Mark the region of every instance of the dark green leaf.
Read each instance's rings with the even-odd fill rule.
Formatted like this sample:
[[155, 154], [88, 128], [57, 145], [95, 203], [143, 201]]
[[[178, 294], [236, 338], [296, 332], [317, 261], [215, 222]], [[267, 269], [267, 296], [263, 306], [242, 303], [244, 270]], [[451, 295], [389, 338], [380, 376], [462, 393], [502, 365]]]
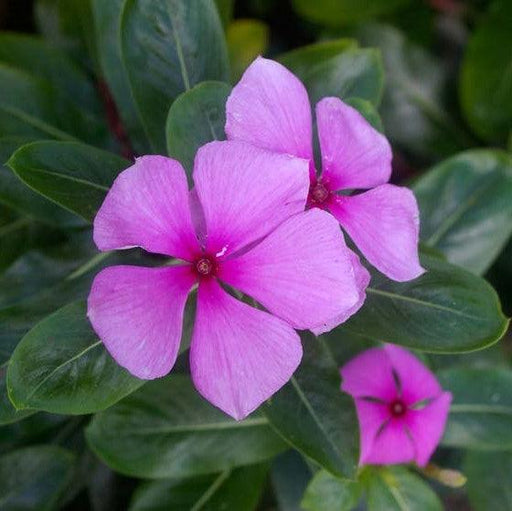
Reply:
[[317, 473], [307, 488], [301, 503], [302, 509], [309, 511], [351, 511], [357, 504], [361, 496], [362, 488], [360, 484], [356, 482], [344, 480], [334, 477], [327, 472], [322, 470]]
[[471, 36], [461, 70], [460, 91], [460, 100], [463, 111], [473, 130], [480, 136], [488, 140], [505, 143], [512, 132], [512, 58], [510, 33], [512, 33], [512, 3], [508, 0], [496, 0], [490, 4], [489, 11]]
[[467, 477], [467, 484], [466, 486], [470, 502], [474, 511], [482, 511], [507, 510], [512, 509], [512, 487], [510, 483], [510, 475], [512, 472], [512, 452], [478, 452], [474, 451], [467, 454], [464, 466], [464, 472]]
[[175, 375], [164, 379], [148, 383], [140, 390], [106, 411], [96, 415], [86, 431], [86, 436], [90, 446], [101, 459], [115, 470], [128, 475], [146, 478], [180, 478], [225, 471], [237, 466], [257, 463], [272, 457], [285, 448], [284, 443], [271, 430], [266, 419], [256, 414], [240, 422], [236, 422], [202, 399], [192, 386], [189, 376]]
[[234, 0], [215, 0], [215, 2], [222, 24], [226, 28], [229, 24], [233, 16], [234, 4]]
[[127, 71], [134, 99], [139, 111], [148, 137], [155, 152], [164, 154], [165, 150], [165, 123], [168, 110], [178, 95], [204, 80], [217, 80], [226, 81], [228, 77], [228, 67], [227, 52], [222, 28], [216, 8], [212, 0], [126, 0], [124, 6], [121, 35], [123, 60]]
[[213, 140], [225, 140], [224, 128], [226, 115], [225, 110], [226, 101], [232, 87], [222, 82], [204, 82], [179, 96], [170, 108], [166, 126], [166, 131], [168, 152], [170, 156], [180, 161], [191, 175], [196, 152], [202, 145]]
[[461, 369], [444, 370], [438, 373], [439, 380], [443, 388], [451, 392], [453, 397], [448, 424], [442, 441], [443, 445], [462, 447], [470, 449], [512, 450], [512, 395], [510, 391], [512, 387], [512, 371], [504, 369]]
[[203, 476], [191, 479], [172, 479], [145, 483], [138, 488], [129, 507], [129, 511], [156, 511], [181, 510], [204, 511], [235, 510], [252, 511], [256, 508], [262, 492], [268, 470], [268, 466], [264, 464], [239, 468], [232, 470], [227, 470], [219, 474]]
[[25, 448], [11, 452], [0, 457], [0, 508], [5, 511], [28, 511], [35, 510], [46, 511], [54, 509], [58, 499], [64, 490], [72, 475], [74, 458], [71, 453], [58, 447], [50, 446], [38, 446]]
[[500, 339], [506, 330], [508, 322], [502, 312], [498, 297], [492, 287], [484, 280], [469, 272], [435, 257], [425, 255], [421, 258], [423, 267], [427, 270], [425, 274], [414, 280], [401, 283], [390, 280], [373, 270], [371, 283], [367, 290], [367, 298], [361, 311], [350, 319], [345, 324], [326, 335], [335, 339], [339, 332], [344, 332], [377, 342], [389, 342], [428, 352], [451, 353], [470, 351], [488, 346]]
[[21, 340], [11, 357], [8, 369], [7, 382], [9, 397], [18, 409], [27, 408], [67, 414], [85, 414], [105, 409], [142, 385], [143, 381], [135, 378], [114, 362], [92, 329], [86, 315], [86, 304], [80, 301], [63, 307], [39, 323]]
[[300, 78], [306, 87], [313, 107], [322, 98], [328, 96], [337, 96], [343, 99], [351, 97], [357, 97], [368, 101], [375, 105], [379, 103], [382, 93], [384, 76], [380, 55], [377, 50], [369, 49], [358, 49], [355, 41], [348, 39], [341, 39], [336, 41], [323, 42], [297, 49], [280, 56], [278, 60]]
[[87, 220], [92, 221], [104, 199], [113, 181], [120, 171], [129, 166], [129, 162], [113, 154], [82, 144], [70, 142], [37, 142], [24, 146], [14, 153], [8, 164], [13, 170], [25, 183], [38, 192], [68, 210], [79, 215]]
[[424, 243], [440, 250], [452, 262], [460, 265], [478, 274], [483, 274], [499, 254], [512, 234], [512, 158], [506, 153], [494, 150], [474, 150], [460, 154], [434, 167], [415, 183], [414, 187], [421, 213], [421, 237]]
[[233, 83], [238, 81], [247, 67], [249, 66], [254, 59], [266, 51], [269, 41], [269, 30], [267, 25], [259, 20], [245, 19], [241, 19], [235, 21], [229, 25], [226, 35], [227, 39], [228, 51], [231, 68], [231, 79]]
[[335, 475], [348, 478], [354, 477], [357, 468], [359, 443], [357, 419], [352, 398], [340, 391], [340, 375], [335, 361], [323, 340], [309, 336], [303, 342], [304, 354], [301, 364], [289, 383], [273, 396], [263, 410], [272, 425], [291, 445]]

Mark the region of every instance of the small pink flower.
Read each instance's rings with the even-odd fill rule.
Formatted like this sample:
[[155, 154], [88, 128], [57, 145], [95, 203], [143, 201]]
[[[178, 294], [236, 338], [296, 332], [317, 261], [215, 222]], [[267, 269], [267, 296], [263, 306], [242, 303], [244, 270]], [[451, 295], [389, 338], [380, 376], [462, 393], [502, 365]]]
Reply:
[[[386, 138], [372, 127], [356, 110], [334, 97], [324, 98], [316, 106], [316, 117], [322, 160], [322, 173], [317, 175], [313, 158], [312, 127], [311, 108], [306, 90], [298, 78], [280, 64], [260, 57], [251, 64], [233, 90], [227, 101], [226, 132], [230, 140], [242, 140], [276, 152], [294, 155], [310, 161], [310, 186], [308, 206], [328, 210], [347, 232], [369, 262], [390, 278], [399, 281], [412, 280], [423, 273], [418, 257], [419, 212], [414, 195], [406, 188], [387, 184], [390, 178], [392, 153]], [[363, 193], [340, 195], [340, 191], [364, 190], [371, 189]]]
[[[181, 337], [185, 303], [192, 288], [198, 284], [197, 309], [190, 351], [190, 362], [193, 381], [199, 392], [216, 406], [237, 419], [245, 417], [289, 380], [302, 356], [301, 342], [295, 330], [315, 327], [352, 308], [359, 298], [349, 253], [335, 220], [323, 211], [304, 211], [308, 189], [308, 162], [291, 156], [275, 154], [241, 142], [212, 142], [197, 152], [193, 177], [195, 185], [193, 193], [189, 192], [185, 172], [177, 161], [161, 156], [144, 156], [117, 177], [94, 221], [94, 240], [100, 250], [117, 250], [138, 246], [148, 251], [182, 259], [178, 264], [156, 268], [114, 266], [101, 271], [94, 280], [88, 301], [88, 315], [95, 330], [115, 360], [138, 378], [152, 379], [166, 375], [176, 362]], [[221, 286], [221, 282], [249, 295], [265, 307], [265, 312], [236, 299]]]
[[381, 348], [373, 348], [365, 351], [357, 356], [340, 369], [342, 380], [341, 389], [354, 397], [360, 426], [361, 447], [360, 464], [390, 464], [414, 462], [425, 467], [439, 442], [444, 430], [452, 397], [449, 392], [444, 392], [433, 374], [415, 357], [404, 349], [393, 345], [386, 345]]

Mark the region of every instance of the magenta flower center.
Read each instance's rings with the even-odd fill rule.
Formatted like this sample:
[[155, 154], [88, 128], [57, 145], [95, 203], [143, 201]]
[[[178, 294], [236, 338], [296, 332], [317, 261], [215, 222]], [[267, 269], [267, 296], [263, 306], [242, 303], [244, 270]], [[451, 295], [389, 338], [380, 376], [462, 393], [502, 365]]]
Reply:
[[203, 256], [198, 259], [195, 263], [195, 270], [199, 277], [210, 277], [215, 275], [216, 269], [216, 264], [214, 260], [207, 256]]
[[332, 192], [320, 181], [315, 182], [317, 183], [312, 184], [309, 194], [309, 201], [312, 205], [316, 205], [318, 206], [324, 204], [329, 198]]
[[394, 400], [394, 401], [390, 403], [389, 408], [391, 413], [393, 417], [401, 417], [405, 414], [407, 410], [407, 406], [400, 400]]

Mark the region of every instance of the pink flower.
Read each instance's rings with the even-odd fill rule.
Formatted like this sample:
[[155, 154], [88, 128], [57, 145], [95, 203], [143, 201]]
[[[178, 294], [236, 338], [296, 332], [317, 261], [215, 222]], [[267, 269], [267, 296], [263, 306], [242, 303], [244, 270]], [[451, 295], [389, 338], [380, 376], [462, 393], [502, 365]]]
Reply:
[[[392, 153], [386, 138], [372, 127], [356, 110], [334, 97], [324, 98], [316, 106], [316, 119], [321, 152], [322, 172], [317, 175], [313, 158], [312, 127], [311, 109], [306, 89], [297, 77], [280, 64], [260, 57], [252, 63], [233, 90], [227, 101], [226, 132], [230, 140], [242, 140], [276, 152], [294, 155], [310, 161], [310, 186], [308, 206], [328, 210], [340, 223], [369, 262], [390, 278], [399, 281], [411, 280], [424, 273], [418, 258], [419, 213], [415, 197], [407, 188], [387, 184], [390, 178]], [[364, 190], [371, 189], [363, 193], [340, 195], [340, 191]]]
[[388, 464], [405, 463], [414, 461], [420, 466], [426, 465], [439, 442], [445, 427], [451, 401], [451, 394], [443, 391], [435, 377], [422, 363], [405, 349], [392, 345], [367, 350], [357, 356], [340, 369], [343, 381], [341, 389], [354, 397], [360, 426], [361, 447], [360, 464]]
[[[237, 419], [245, 417], [288, 381], [301, 360], [302, 350], [300, 339], [294, 329], [308, 329], [328, 321], [353, 306], [359, 298], [349, 254], [335, 220], [323, 211], [304, 211], [308, 188], [308, 165], [306, 161], [286, 155], [279, 155], [239, 142], [212, 142], [197, 152], [193, 177], [196, 189], [189, 193], [185, 172], [177, 161], [161, 156], [144, 156], [117, 177], [94, 221], [94, 240], [100, 250], [126, 249], [137, 246], [148, 251], [179, 258], [182, 262], [159, 268], [116, 266], [101, 271], [94, 280], [88, 301], [88, 315], [95, 330], [115, 360], [138, 378], [151, 379], [166, 375], [175, 364], [181, 338], [185, 303], [192, 288], [198, 284], [197, 309], [190, 351], [191, 378], [199, 392], [216, 406]], [[265, 307], [264, 312], [236, 299], [221, 286], [221, 282], [249, 295]]]

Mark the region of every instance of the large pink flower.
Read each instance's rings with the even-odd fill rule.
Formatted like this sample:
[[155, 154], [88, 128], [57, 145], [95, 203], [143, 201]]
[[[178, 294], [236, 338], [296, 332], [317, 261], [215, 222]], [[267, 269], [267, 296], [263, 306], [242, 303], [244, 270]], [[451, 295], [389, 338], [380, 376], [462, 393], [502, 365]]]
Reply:
[[[310, 161], [310, 179], [309, 206], [327, 210], [334, 215], [369, 262], [388, 277], [398, 281], [411, 280], [424, 273], [418, 259], [419, 214], [415, 198], [409, 189], [388, 184], [391, 173], [392, 152], [386, 138], [372, 127], [356, 110], [334, 97], [324, 98], [316, 106], [316, 119], [321, 152], [322, 173], [317, 175], [313, 159], [312, 126], [311, 109], [306, 89], [297, 77], [280, 64], [260, 57], [249, 67], [233, 90], [227, 101], [226, 132], [230, 140], [242, 140], [276, 152], [295, 155]], [[369, 191], [350, 195], [338, 192], [369, 189]]]
[[[93, 283], [88, 302], [88, 315], [95, 330], [116, 361], [139, 378], [152, 379], [168, 374], [175, 362], [181, 338], [185, 303], [190, 290], [198, 283], [197, 310], [190, 352], [191, 374], [196, 387], [204, 397], [233, 417], [241, 420], [289, 380], [302, 356], [301, 342], [294, 329], [314, 328], [353, 308], [359, 297], [349, 252], [334, 218], [321, 210], [304, 212], [308, 189], [308, 163], [301, 159], [269, 152], [241, 142], [213, 142], [201, 148], [196, 157], [193, 177], [195, 185], [193, 193], [189, 193], [185, 172], [177, 161], [162, 156], [144, 156], [117, 177], [94, 221], [94, 239], [100, 250], [124, 249], [137, 246], [149, 251], [178, 258], [182, 263], [158, 268], [114, 266], [100, 272]], [[221, 286], [221, 282], [242, 291], [260, 303], [267, 311], [260, 310], [236, 299]]]
[[420, 466], [426, 465], [439, 442], [445, 427], [451, 401], [451, 394], [443, 391], [435, 377], [422, 363], [406, 350], [393, 345], [385, 345], [384, 347], [370, 349], [357, 356], [341, 368], [342, 390], [354, 397], [360, 425], [361, 441], [360, 464], [388, 464], [403, 463], [415, 461]]

